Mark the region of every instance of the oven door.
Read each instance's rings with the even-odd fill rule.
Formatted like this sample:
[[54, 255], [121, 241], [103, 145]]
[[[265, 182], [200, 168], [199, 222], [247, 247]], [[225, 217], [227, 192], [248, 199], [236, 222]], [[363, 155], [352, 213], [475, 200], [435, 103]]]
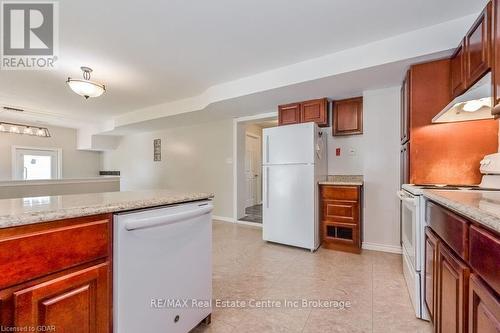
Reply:
[[407, 260], [409, 261], [414, 268], [417, 268], [416, 256], [417, 246], [416, 242], [417, 238], [418, 214], [418, 198], [405, 191], [398, 191], [398, 195], [401, 200], [402, 205], [401, 216], [401, 224], [402, 232], [401, 232], [403, 251], [403, 255], [408, 256]]

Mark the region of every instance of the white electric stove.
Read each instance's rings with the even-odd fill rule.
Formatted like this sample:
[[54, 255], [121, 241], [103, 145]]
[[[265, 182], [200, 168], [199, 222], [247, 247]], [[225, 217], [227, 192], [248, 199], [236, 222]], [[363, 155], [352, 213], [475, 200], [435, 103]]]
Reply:
[[403, 259], [403, 271], [410, 296], [417, 317], [425, 320], [429, 320], [429, 315], [424, 300], [424, 281], [425, 240], [424, 236], [426, 223], [425, 218], [425, 198], [422, 191], [430, 189], [434, 190], [463, 191], [500, 191], [500, 153], [496, 154], [488, 155], [480, 162], [480, 170], [482, 174], [482, 182], [478, 185], [416, 184], [406, 184], [402, 185], [402, 189], [397, 193], [401, 201], [401, 239]]

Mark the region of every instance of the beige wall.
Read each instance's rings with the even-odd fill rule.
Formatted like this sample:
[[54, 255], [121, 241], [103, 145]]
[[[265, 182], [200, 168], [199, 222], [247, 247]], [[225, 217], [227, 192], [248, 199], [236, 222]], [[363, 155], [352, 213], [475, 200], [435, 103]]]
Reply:
[[5, 133], [0, 133], [0, 180], [12, 180], [12, 145], [49, 148], [62, 148], [62, 174], [63, 178], [75, 178], [94, 177], [99, 175], [101, 153], [88, 151], [80, 151], [76, 149], [76, 130], [67, 128], [55, 127], [48, 127], [51, 134], [51, 138], [42, 138], [33, 136]]
[[[358, 135], [339, 137], [328, 136], [328, 160], [329, 174], [364, 174], [364, 233], [363, 246], [372, 249], [399, 252], [400, 245], [399, 200], [395, 194], [399, 188], [399, 178], [400, 148], [399, 144], [400, 92], [399, 87], [385, 89], [365, 91], [363, 95], [364, 131], [363, 135]], [[341, 156], [336, 156], [335, 148], [341, 148]]]
[[[165, 188], [182, 191], [205, 191], [215, 193], [214, 207], [214, 215], [232, 217], [233, 188], [232, 163], [232, 118], [226, 120], [201, 124], [195, 126], [176, 128], [155, 132], [124, 136], [119, 146], [115, 151], [105, 152], [103, 156], [103, 168], [121, 171], [121, 190], [156, 188]], [[158, 138], [162, 140], [162, 162], [153, 162], [153, 140]]]

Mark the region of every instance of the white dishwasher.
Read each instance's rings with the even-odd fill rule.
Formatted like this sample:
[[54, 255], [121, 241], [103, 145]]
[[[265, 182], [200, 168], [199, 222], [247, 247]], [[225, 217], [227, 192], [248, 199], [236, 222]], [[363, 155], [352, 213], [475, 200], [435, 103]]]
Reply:
[[211, 201], [200, 201], [189, 203], [115, 214], [114, 218], [113, 265], [113, 297], [114, 333], [147, 332], [145, 333], [187, 333], [205, 318], [209, 322], [211, 311], [212, 287], [212, 213], [213, 206]]

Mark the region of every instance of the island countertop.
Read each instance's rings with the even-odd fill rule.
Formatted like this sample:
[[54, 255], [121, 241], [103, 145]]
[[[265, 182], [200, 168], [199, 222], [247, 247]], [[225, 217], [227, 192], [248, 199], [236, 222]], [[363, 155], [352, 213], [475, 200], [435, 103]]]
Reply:
[[500, 233], [500, 191], [487, 191], [455, 190], [451, 191], [441, 190], [424, 190], [423, 193], [425, 197], [445, 207], [498, 233]]
[[212, 198], [213, 193], [193, 192], [179, 192], [168, 190], [144, 190], [140, 191], [130, 191], [98, 193], [35, 197], [6, 199], [0, 200], [0, 228], [5, 228], [37, 223], [60, 220], [70, 218], [110, 213], [188, 202]]

